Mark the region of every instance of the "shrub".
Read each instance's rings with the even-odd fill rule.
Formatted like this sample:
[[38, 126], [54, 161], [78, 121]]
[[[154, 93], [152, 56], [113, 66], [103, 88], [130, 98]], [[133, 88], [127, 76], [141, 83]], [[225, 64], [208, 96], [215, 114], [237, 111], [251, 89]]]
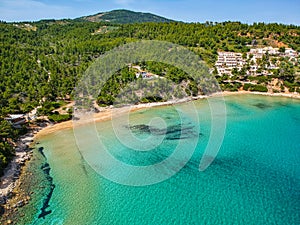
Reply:
[[46, 103], [45, 101], [40, 109], [39, 107], [37, 111], [38, 115], [51, 115], [53, 110], [54, 110], [61, 107], [63, 104], [63, 102], [51, 102], [47, 101]]
[[163, 98], [162, 98], [158, 96], [149, 96], [147, 97], [143, 97], [140, 101], [141, 103], [145, 103], [158, 102], [162, 102], [164, 101]]
[[251, 91], [266, 92], [268, 91], [267, 87], [260, 85], [251, 85], [250, 90]]
[[245, 83], [243, 87], [243, 90], [248, 91], [251, 85], [252, 84], [246, 83]]
[[249, 90], [250, 91], [265, 92], [269, 91], [268, 90], [267, 87], [266, 87], [262, 85], [258, 85], [246, 83], [246, 85], [245, 83], [243, 89], [247, 91]]
[[66, 121], [70, 119], [71, 119], [71, 115], [69, 114], [53, 114], [48, 117], [50, 121], [55, 122], [61, 122]]

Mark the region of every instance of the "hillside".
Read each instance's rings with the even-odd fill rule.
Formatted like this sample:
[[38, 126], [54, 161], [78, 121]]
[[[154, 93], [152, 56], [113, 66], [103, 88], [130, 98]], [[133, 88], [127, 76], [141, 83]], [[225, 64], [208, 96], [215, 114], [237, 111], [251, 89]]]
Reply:
[[[181, 45], [191, 50], [204, 60], [211, 69], [216, 69], [214, 66], [218, 58], [218, 52], [235, 52], [247, 56], [251, 48], [263, 48], [269, 46], [291, 48], [300, 53], [300, 27], [293, 25], [255, 23], [251, 25], [234, 22], [212, 23], [181, 23], [177, 22], [161, 23], [163, 19], [155, 15], [141, 14], [123, 10], [118, 10], [112, 12], [74, 20], [45, 20], [37, 22], [28, 22], [12, 23], [0, 22], [0, 122], [0, 174], [14, 154], [10, 139], [18, 136], [20, 131], [16, 131], [4, 118], [11, 114], [25, 114], [38, 107], [37, 116], [45, 116], [54, 121], [62, 121], [70, 118], [71, 109], [62, 114], [54, 109], [65, 107], [65, 102], [73, 99], [72, 93], [77, 82], [87, 69], [100, 56], [118, 46], [142, 40], [155, 40], [166, 41]], [[114, 75], [103, 88], [97, 100], [99, 105], [110, 105], [129, 82], [137, 81], [137, 85], [130, 96], [132, 102], [140, 102], [163, 101], [183, 94], [192, 95], [201, 94], [201, 85], [188, 77], [186, 73], [169, 65], [153, 62], [139, 62], [134, 68], [142, 68], [147, 72], [160, 76], [160, 79], [147, 80], [136, 76], [137, 70], [124, 68]], [[238, 71], [232, 70], [232, 76], [215, 74], [222, 90], [234, 91], [238, 90], [263, 91], [271, 89], [275, 92], [300, 92], [300, 77], [299, 58], [294, 62], [283, 54], [272, 56], [268, 54], [253, 65], [250, 60], [245, 59], [245, 70]], [[168, 83], [164, 81], [171, 81], [178, 86], [177, 92], [169, 91], [170, 95], [157, 98], [162, 93], [156, 88]], [[274, 64], [271, 75], [260, 75], [246, 74], [245, 71], [252, 66], [257, 65], [262, 73], [268, 67]], [[138, 89], [145, 84], [150, 84], [155, 88], [150, 88], [146, 96], [139, 95]], [[156, 18], [160, 22], [140, 23], [152, 19]], [[104, 22], [88, 22], [95, 20]]]
[[[261, 48], [268, 46], [279, 47], [279, 44], [293, 49], [300, 52], [300, 27], [293, 25], [271, 24], [257, 23], [250, 25], [237, 22], [209, 23], [180, 23], [176, 22], [164, 23], [111, 24], [106, 22], [93, 23], [85, 21], [63, 20], [59, 21], [51, 20], [28, 23], [20, 23], [16, 24], [1, 22], [0, 27], [1, 52], [0, 57], [1, 65], [0, 96], [1, 101], [0, 116], [4, 117], [8, 114], [26, 113], [39, 106], [42, 99], [44, 108], [51, 108], [48, 103], [68, 98], [72, 93], [77, 81], [88, 67], [102, 54], [120, 45], [141, 40], [156, 40], [167, 41], [184, 46], [198, 54], [213, 70], [219, 51], [247, 53], [253, 48], [252, 44], [255, 39], [256, 46]], [[273, 75], [260, 80], [270, 82], [274, 79], [280, 79], [286, 87], [292, 91], [299, 90], [299, 70], [298, 61], [294, 63], [280, 56], [277, 61], [279, 65], [274, 68]], [[147, 65], [148, 71], [157, 74], [164, 74], [173, 80], [178, 80], [179, 72], [173, 73], [174, 69], [169, 68], [165, 65]], [[246, 75], [241, 75], [240, 79], [251, 82], [257, 78]], [[41, 114], [52, 111], [45, 109]], [[118, 90], [118, 88], [111, 88], [111, 90]]]
[[112, 10], [114, 11], [106, 12], [102, 12], [94, 15], [82, 17], [77, 19], [77, 20], [94, 22], [107, 22], [119, 24], [137, 23], [150, 22], [172, 22], [172, 20], [156, 15], [150, 13], [136, 12], [131, 11], [127, 10]]

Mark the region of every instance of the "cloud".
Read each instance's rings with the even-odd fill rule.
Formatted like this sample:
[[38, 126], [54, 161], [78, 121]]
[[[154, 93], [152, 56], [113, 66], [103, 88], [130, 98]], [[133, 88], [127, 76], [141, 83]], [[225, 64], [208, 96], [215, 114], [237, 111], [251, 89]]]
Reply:
[[28, 21], [39, 20], [43, 18], [64, 18], [69, 15], [71, 11], [69, 7], [65, 6], [60, 6], [51, 4], [47, 4], [43, 2], [35, 0], [0, 0], [0, 19], [7, 21]]

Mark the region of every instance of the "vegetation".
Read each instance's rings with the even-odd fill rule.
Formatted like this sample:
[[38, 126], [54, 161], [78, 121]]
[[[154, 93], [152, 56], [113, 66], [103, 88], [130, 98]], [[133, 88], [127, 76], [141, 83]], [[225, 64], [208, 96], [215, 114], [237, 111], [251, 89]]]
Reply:
[[267, 87], [266, 87], [262, 85], [258, 85], [246, 83], [246, 85], [245, 83], [243, 89], [247, 91], [251, 91], [262, 92], [266, 92], [268, 91]]
[[[188, 24], [175, 22], [167, 23], [151, 23], [115, 25], [106, 23], [95, 23], [67, 20], [56, 21], [49, 20], [31, 23], [37, 30], [27, 30], [4, 22], [0, 23], [1, 67], [0, 96], [0, 115], [5, 115], [9, 113], [25, 113], [40, 105], [42, 100], [46, 102], [52, 102], [58, 99], [67, 99], [71, 96], [74, 86], [83, 73], [93, 61], [105, 52], [119, 45], [141, 39], [152, 39], [169, 41], [188, 47], [205, 60], [210, 65], [214, 64], [217, 51], [237, 51], [244, 52], [249, 49], [248, 45], [255, 39], [258, 44], [264, 39], [285, 43], [294, 49], [299, 51], [300, 36], [299, 27], [291, 25], [267, 24], [261, 23], [250, 25], [242, 24], [238, 22], [210, 23], [201, 24], [197, 23]], [[180, 72], [176, 68], [172, 68], [153, 62], [146, 62], [146, 68], [156, 74], [165, 76], [176, 82], [185, 80], [185, 74]], [[294, 76], [295, 72], [292, 65], [283, 61], [279, 70], [275, 71], [274, 76], [294, 84]], [[97, 35], [92, 35], [103, 26], [118, 27]], [[104, 102], [111, 102], [104, 96]], [[112, 87], [112, 91], [119, 88]]]
[[[266, 46], [279, 44], [300, 51], [300, 27], [292, 25], [256, 23], [249, 25], [238, 22], [207, 23], [184, 23], [171, 21], [154, 15], [136, 13], [122, 10], [71, 20], [44, 20], [37, 22], [12, 24], [0, 21], [0, 118], [3, 118], [10, 113], [26, 113], [39, 106], [38, 115], [47, 115], [51, 121], [63, 121], [70, 118], [69, 114], [60, 115], [52, 111], [63, 105], [59, 102], [72, 99], [72, 93], [75, 85], [86, 70], [100, 55], [120, 45], [141, 40], [156, 40], [167, 41], [187, 47], [201, 57], [212, 68], [217, 58], [217, 51], [247, 52], [252, 45]], [[109, 105], [119, 100], [121, 92], [128, 93], [128, 102], [132, 103], [158, 101], [163, 101], [173, 98], [178, 98], [188, 95], [197, 95], [203, 91], [195, 80], [189, 77], [184, 71], [166, 64], [154, 62], [138, 62], [142, 68], [162, 77], [154, 80], [137, 79], [135, 75], [136, 71], [131, 68], [125, 68], [117, 72], [103, 87], [97, 100], [100, 105]], [[266, 76], [256, 77], [246, 76], [244, 72], [235, 71], [234, 79], [225, 76], [217, 78], [223, 90], [235, 91], [243, 87], [239, 81], [257, 81], [258, 85], [245, 84], [242, 89], [254, 91], [267, 91], [266, 84], [270, 78]], [[281, 80], [282, 90], [286, 87], [290, 90], [300, 92], [299, 68], [284, 59], [279, 59], [281, 63], [279, 69], [275, 70], [271, 78]], [[4, 120], [0, 119], [0, 171], [4, 168], [14, 153], [11, 143], [20, 133]], [[138, 96], [138, 90], [143, 90], [144, 96]], [[280, 51], [285, 51], [283, 46]], [[134, 82], [132, 86], [127, 84]]]
[[45, 101], [40, 108], [37, 109], [37, 114], [39, 115], [43, 115], [47, 116], [48, 115], [52, 115], [54, 110], [60, 108], [63, 104], [64, 106], [64, 102], [55, 102]]
[[0, 123], [0, 175], [2, 175], [4, 169], [12, 158], [14, 154], [14, 150], [12, 146], [8, 143], [9, 139], [13, 138], [15, 135], [15, 133], [13, 129], [10, 124], [6, 121], [5, 120], [1, 120]]
[[2, 175], [5, 168], [14, 156], [15, 152], [14, 148], [12, 144], [17, 138], [20, 135], [25, 133], [26, 132], [26, 128], [20, 129], [14, 129], [10, 123], [0, 118], [0, 175]]
[[162, 102], [164, 101], [163, 98], [162, 98], [158, 96], [146, 96], [148, 97], [144, 97], [141, 99], [141, 103], [145, 103], [158, 102]]
[[135, 12], [127, 10], [113, 10], [113, 11], [95, 14], [90, 16], [84, 17], [79, 18], [78, 20], [88, 21], [95, 22], [103, 22], [107, 21], [112, 23], [121, 24], [135, 23], [152, 22], [169, 22], [173, 21], [150, 13]]
[[100, 106], [104, 106], [111, 105], [115, 102], [115, 99], [120, 92], [126, 85], [128, 83], [136, 79], [135, 73], [127, 67], [119, 71], [115, 74], [109, 79], [101, 90], [97, 102]]
[[53, 114], [48, 117], [50, 121], [55, 122], [61, 122], [65, 121], [70, 120], [70, 118], [73, 116], [69, 114], [61, 114], [55, 113]]

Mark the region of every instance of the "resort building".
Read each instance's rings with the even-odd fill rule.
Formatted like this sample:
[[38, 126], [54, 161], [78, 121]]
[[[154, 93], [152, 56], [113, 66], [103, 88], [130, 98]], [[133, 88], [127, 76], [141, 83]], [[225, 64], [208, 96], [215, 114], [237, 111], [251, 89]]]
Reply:
[[144, 71], [142, 72], [137, 72], [136, 74], [136, 78], [142, 77], [144, 79], [151, 79], [155, 76], [152, 74]]
[[246, 63], [246, 62], [243, 58], [241, 53], [227, 52], [218, 52], [218, 59], [215, 65], [219, 74], [226, 74], [231, 75], [231, 72], [233, 68], [237, 68], [239, 71]]
[[297, 51], [294, 50], [290, 48], [286, 48], [285, 51], [285, 56], [292, 57], [294, 58], [298, 56], [298, 55]]
[[[246, 74], [257, 75], [261, 75], [272, 74], [271, 70], [278, 69], [278, 63], [271, 62], [271, 59], [275, 59], [275, 61], [278, 61], [280, 57], [287, 57], [292, 64], [296, 64], [299, 56], [298, 52], [290, 48], [287, 48], [283, 51], [279, 51], [279, 48], [267, 47], [262, 48], [252, 48], [243, 59], [242, 53], [226, 52], [218, 52], [218, 59], [216, 63], [215, 62], [215, 67], [219, 75], [232, 75], [233, 68], [238, 70], [236, 71], [241, 71], [242, 67], [247, 68]], [[264, 70], [260, 64], [262, 62], [263, 56], [268, 54], [269, 62], [264, 65]]]
[[270, 55], [279, 55], [279, 53], [280, 53], [278, 48], [269, 47], [266, 47], [262, 48], [258, 48], [250, 49], [250, 52], [247, 54], [251, 54], [256, 58], [262, 58], [263, 55], [268, 53]]
[[21, 128], [21, 124], [22, 125], [26, 123], [26, 118], [24, 114], [9, 114], [7, 118], [4, 119], [6, 120], [12, 124], [15, 128]]

